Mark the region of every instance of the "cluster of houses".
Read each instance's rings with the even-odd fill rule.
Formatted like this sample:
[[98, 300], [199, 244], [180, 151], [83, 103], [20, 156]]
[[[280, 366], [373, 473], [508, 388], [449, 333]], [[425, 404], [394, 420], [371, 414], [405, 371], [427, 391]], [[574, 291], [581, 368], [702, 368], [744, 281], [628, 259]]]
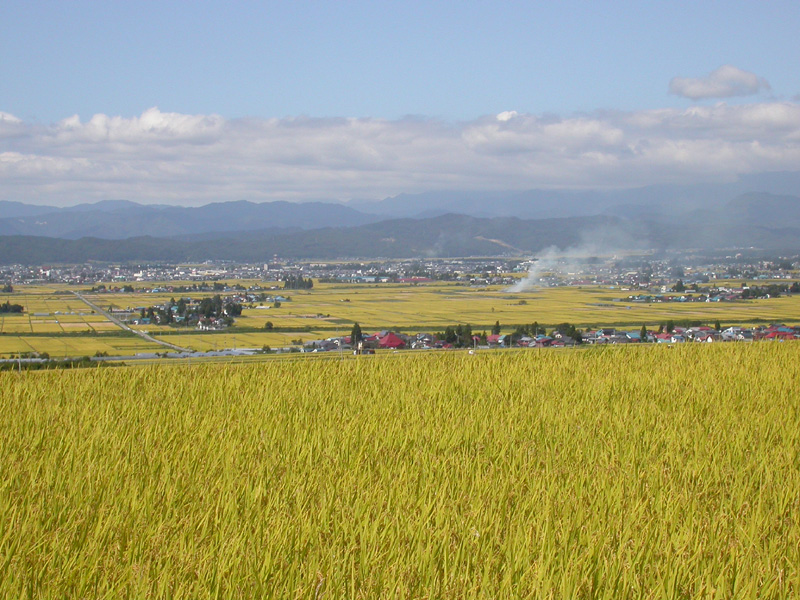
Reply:
[[767, 299], [771, 298], [773, 295], [767, 292], [759, 295], [747, 295], [747, 287], [744, 291], [732, 291], [734, 292], [720, 291], [711, 293], [664, 295], [649, 295], [645, 294], [631, 295], [624, 299], [616, 300], [634, 303], [683, 303], [700, 302], [704, 303], [725, 302], [756, 298]]
[[[485, 341], [479, 336], [473, 336], [475, 348], [502, 348], [506, 347], [529, 348], [546, 348], [573, 347], [579, 343], [593, 345], [608, 344], [655, 343], [672, 344], [694, 342], [702, 343], [725, 342], [780, 341], [800, 339], [800, 326], [791, 327], [780, 324], [771, 325], [746, 328], [733, 326], [720, 330], [705, 326], [691, 327], [676, 327], [670, 332], [647, 331], [644, 339], [641, 335], [641, 330], [635, 331], [607, 328], [583, 332], [579, 341], [558, 331], [545, 335], [517, 337], [511, 334], [497, 335], [488, 335]], [[366, 337], [354, 347], [349, 336], [336, 337], [306, 342], [303, 350], [307, 352], [319, 352], [344, 350], [359, 353], [371, 353], [378, 349], [448, 349], [454, 346], [438, 339], [434, 334], [422, 333], [410, 335], [389, 331], [382, 331]]]
[[[682, 327], [675, 327], [669, 332], [647, 330], [644, 339], [641, 330], [625, 330], [610, 328], [591, 330], [582, 333], [580, 343], [592, 345], [599, 344], [662, 343], [669, 344], [691, 342], [711, 343], [716, 342], [744, 342], [800, 339], [800, 326], [790, 327], [780, 324], [747, 328], [733, 326], [719, 330], [708, 326]], [[549, 335], [539, 335], [535, 337], [521, 337], [512, 344], [508, 343], [508, 335], [488, 336], [489, 346], [550, 347], [575, 346], [578, 341], [557, 331]]]
[[641, 331], [625, 331], [610, 329], [602, 329], [595, 332], [588, 332], [584, 335], [583, 342], [591, 344], [616, 343], [665, 343], [669, 344], [691, 342], [711, 343], [716, 342], [748, 342], [764, 340], [789, 340], [800, 339], [800, 327], [790, 327], [779, 324], [746, 328], [734, 326], [719, 330], [707, 326], [685, 327], [674, 327], [670, 332], [660, 332], [648, 331], [645, 340], [641, 336]]
[[136, 325], [167, 324], [171, 323], [180, 324], [187, 320], [199, 330], [204, 331], [211, 331], [224, 329], [231, 325], [237, 313], [229, 310], [233, 307], [240, 307], [245, 303], [250, 303], [249, 306], [256, 309], [270, 309], [290, 300], [290, 298], [279, 295], [256, 294], [250, 293], [237, 293], [220, 298], [220, 310], [215, 314], [197, 314], [202, 306], [203, 299], [188, 297], [183, 297], [177, 302], [172, 301], [150, 307], [142, 307], [128, 308], [124, 310], [111, 310], [116, 315], [128, 322]]

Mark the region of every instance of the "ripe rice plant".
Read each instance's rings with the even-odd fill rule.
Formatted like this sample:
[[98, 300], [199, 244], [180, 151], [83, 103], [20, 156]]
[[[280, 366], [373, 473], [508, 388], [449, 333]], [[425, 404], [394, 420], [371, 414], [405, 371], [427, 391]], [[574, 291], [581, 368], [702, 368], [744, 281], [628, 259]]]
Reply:
[[156, 366], [56, 372], [0, 373], [0, 449], [0, 597], [31, 598], [791, 598], [800, 595], [800, 344], [762, 344], [592, 348], [580, 351], [403, 354], [314, 361], [273, 361], [246, 365]]

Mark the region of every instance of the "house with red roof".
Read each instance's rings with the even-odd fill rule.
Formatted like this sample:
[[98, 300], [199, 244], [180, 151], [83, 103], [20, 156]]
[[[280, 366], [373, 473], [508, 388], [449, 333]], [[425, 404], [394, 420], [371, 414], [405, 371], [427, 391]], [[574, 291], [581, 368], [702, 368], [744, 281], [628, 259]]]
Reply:
[[393, 332], [389, 332], [378, 340], [378, 347], [386, 349], [398, 349], [406, 347], [406, 342]]

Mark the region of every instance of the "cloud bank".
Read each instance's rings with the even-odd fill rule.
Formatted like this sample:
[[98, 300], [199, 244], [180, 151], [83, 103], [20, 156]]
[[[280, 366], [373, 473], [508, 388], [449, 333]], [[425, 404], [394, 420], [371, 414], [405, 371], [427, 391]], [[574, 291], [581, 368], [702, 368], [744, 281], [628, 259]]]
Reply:
[[84, 122], [73, 116], [50, 126], [30, 123], [0, 111], [0, 199], [62, 205], [113, 198], [147, 202], [194, 204], [231, 200], [377, 199], [397, 194], [446, 189], [499, 190], [543, 188], [620, 188], [663, 183], [686, 183], [733, 180], [738, 174], [797, 169], [800, 164], [800, 104], [793, 102], [768, 102], [733, 106], [725, 105], [630, 112], [611, 112], [559, 117], [504, 112], [467, 122], [451, 122], [429, 118], [408, 118], [396, 120], [341, 118], [226, 119], [218, 115], [184, 115], [151, 108], [138, 117], [126, 118], [99, 114]]
[[754, 95], [762, 91], [771, 89], [767, 81], [753, 73], [745, 71], [730, 65], [723, 65], [703, 78], [692, 78], [676, 77], [671, 80], [669, 86], [669, 93], [694, 100], [714, 98], [726, 98], [740, 96]]

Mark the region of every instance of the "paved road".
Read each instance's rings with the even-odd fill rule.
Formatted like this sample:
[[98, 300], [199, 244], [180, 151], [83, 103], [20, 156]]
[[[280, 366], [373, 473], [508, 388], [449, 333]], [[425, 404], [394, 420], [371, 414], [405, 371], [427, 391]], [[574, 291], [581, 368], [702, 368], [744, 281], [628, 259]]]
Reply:
[[86, 298], [78, 292], [71, 292], [96, 312], [101, 314], [122, 329], [132, 333], [150, 342], [161, 345], [179, 352], [192, 352], [191, 349], [185, 348], [160, 340], [156, 339], [145, 332], [133, 329], [108, 312], [104, 310]]

